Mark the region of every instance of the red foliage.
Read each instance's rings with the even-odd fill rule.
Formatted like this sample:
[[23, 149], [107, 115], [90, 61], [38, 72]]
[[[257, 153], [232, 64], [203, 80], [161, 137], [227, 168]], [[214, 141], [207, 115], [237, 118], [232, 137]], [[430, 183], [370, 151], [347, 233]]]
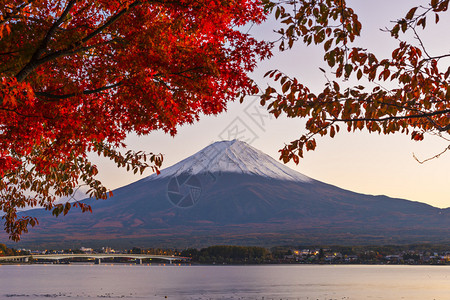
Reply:
[[[425, 133], [433, 133], [439, 135], [450, 133], [450, 96], [449, 85], [450, 67], [443, 68], [444, 60], [450, 58], [450, 53], [430, 57], [417, 30], [425, 29], [427, 17], [432, 15], [435, 22], [439, 23], [439, 15], [448, 10], [449, 0], [432, 0], [428, 6], [414, 7], [389, 30], [390, 36], [399, 40], [399, 47], [392, 50], [392, 57], [381, 59], [366, 49], [356, 46], [357, 38], [361, 33], [362, 26], [355, 11], [347, 5], [345, 0], [325, 0], [309, 1], [303, 0], [274, 2], [265, 0], [265, 4], [268, 9], [275, 11], [276, 18], [281, 20], [282, 26], [278, 31], [281, 35], [280, 50], [290, 49], [295, 42], [302, 42], [307, 45], [316, 44], [323, 44], [324, 58], [336, 80], [331, 80], [327, 77], [328, 82], [322, 91], [314, 93], [298, 79], [290, 77], [278, 70], [269, 71], [266, 75], [281, 83], [281, 92], [272, 87], [267, 88], [261, 99], [262, 104], [268, 102], [270, 110], [276, 117], [283, 113], [290, 117], [307, 118], [306, 128], [308, 132], [281, 150], [281, 158], [286, 162], [292, 159], [297, 163], [306, 150], [314, 150], [316, 146], [315, 137], [327, 135], [334, 137], [340, 128], [338, 124], [343, 123], [349, 131], [365, 129], [370, 132], [388, 134], [398, 132], [410, 134], [413, 140], [422, 141]], [[407, 31], [411, 31], [415, 38], [410, 42], [400, 40], [399, 35]], [[342, 88], [350, 78], [357, 81], [364, 79], [363, 84], [347, 88]], [[387, 81], [398, 87], [389, 89], [382, 86]]]
[[[95, 178], [97, 170], [86, 158], [88, 152], [92, 151], [110, 158], [119, 166], [142, 172], [146, 166], [159, 167], [161, 156], [139, 152], [123, 154], [117, 151], [128, 133], [146, 134], [157, 129], [175, 135], [177, 125], [195, 122], [201, 114], [216, 114], [224, 110], [227, 102], [252, 91], [252, 81], [245, 75], [253, 70], [257, 61], [270, 55], [270, 45], [241, 32], [236, 28], [251, 22], [259, 23], [266, 18], [259, 1], [247, 0], [218, 1], [214, 0], [140, 1], [120, 0], [52, 0], [22, 1], [0, 0], [0, 206], [4, 213], [5, 227], [12, 239], [18, 240], [22, 231], [27, 231], [27, 224], [35, 225], [36, 220], [26, 217], [17, 218], [17, 208], [40, 205], [57, 215], [70, 209], [70, 205], [54, 205], [55, 198], [71, 195], [79, 184], [89, 185], [91, 197], [104, 198], [108, 196], [106, 188]], [[145, 163], [148, 158], [152, 165]]]

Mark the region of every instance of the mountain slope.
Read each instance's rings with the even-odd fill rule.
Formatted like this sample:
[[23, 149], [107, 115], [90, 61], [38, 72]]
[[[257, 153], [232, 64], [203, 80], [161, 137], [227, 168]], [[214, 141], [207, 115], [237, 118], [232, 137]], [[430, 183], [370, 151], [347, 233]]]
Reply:
[[344, 190], [312, 179], [288, 168], [265, 154], [241, 141], [226, 141], [212, 144], [201, 151], [173, 166], [163, 170], [159, 176], [153, 175], [114, 191], [114, 198], [97, 201], [89, 200], [94, 210], [94, 214], [82, 214], [74, 210], [65, 217], [54, 218], [39, 209], [32, 212], [40, 219], [40, 225], [24, 236], [22, 245], [67, 245], [72, 247], [78, 244], [100, 246], [166, 246], [189, 247], [216, 244], [235, 244], [258, 245], [324, 243], [354, 244], [432, 242], [450, 242], [450, 217], [447, 211], [426, 204], [381, 196], [364, 195]]

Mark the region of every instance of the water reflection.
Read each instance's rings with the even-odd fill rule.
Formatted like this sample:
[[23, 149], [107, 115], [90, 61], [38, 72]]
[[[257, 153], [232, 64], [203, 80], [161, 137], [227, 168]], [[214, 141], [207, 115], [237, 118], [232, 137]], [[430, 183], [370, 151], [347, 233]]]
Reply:
[[0, 269], [0, 298], [24, 299], [43, 298], [70, 298], [81, 299], [104, 298], [153, 299], [284, 299], [358, 300], [363, 299], [405, 299], [420, 300], [427, 299], [446, 300], [450, 292], [450, 267], [426, 266], [291, 266], [276, 265], [272, 266], [199, 266], [152, 264], [138, 265], [107, 264], [102, 265], [73, 264], [69, 265], [3, 265]]

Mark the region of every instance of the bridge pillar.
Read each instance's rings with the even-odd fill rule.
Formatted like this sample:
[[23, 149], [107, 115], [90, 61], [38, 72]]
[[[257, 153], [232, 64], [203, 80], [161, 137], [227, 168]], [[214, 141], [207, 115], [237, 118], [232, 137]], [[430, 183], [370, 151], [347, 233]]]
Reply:
[[136, 258], [135, 262], [137, 263], [135, 264], [141, 265], [142, 263], [142, 259], [138, 258]]
[[96, 258], [95, 260], [95, 264], [99, 264], [97, 265], [101, 264], [101, 259], [100, 258]]
[[169, 260], [170, 264], [172, 264], [172, 260]]
[[23, 262], [28, 263], [29, 261], [29, 257], [24, 257], [23, 260]]

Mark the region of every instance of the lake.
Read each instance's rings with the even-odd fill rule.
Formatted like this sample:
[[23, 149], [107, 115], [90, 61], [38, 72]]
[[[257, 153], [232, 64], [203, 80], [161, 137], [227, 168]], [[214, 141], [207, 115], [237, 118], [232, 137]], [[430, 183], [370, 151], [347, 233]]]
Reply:
[[147, 299], [252, 299], [267, 300], [271, 299], [348, 300], [373, 299], [404, 299], [431, 300], [450, 299], [450, 266], [382, 266], [352, 265], [276, 265], [254, 266], [198, 266], [164, 265], [80, 265], [71, 265], [0, 265], [0, 299], [33, 299], [56, 298], [89, 299], [100, 298]]

